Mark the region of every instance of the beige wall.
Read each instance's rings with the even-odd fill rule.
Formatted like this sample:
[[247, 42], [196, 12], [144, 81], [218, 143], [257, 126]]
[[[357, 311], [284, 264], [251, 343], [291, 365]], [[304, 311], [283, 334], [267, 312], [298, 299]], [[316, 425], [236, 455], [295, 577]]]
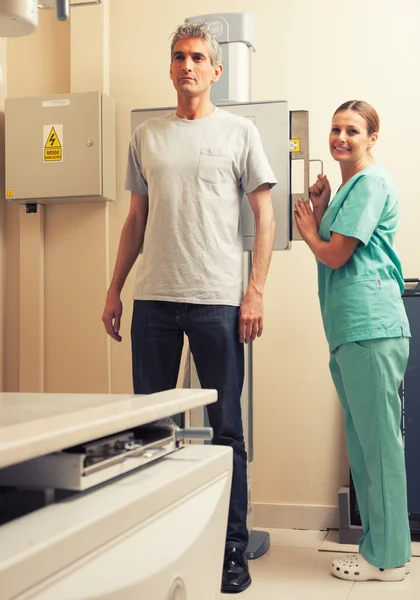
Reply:
[[[40, 334], [44, 335], [44, 327], [39, 331], [38, 309], [33, 315], [34, 306], [39, 300], [39, 295], [43, 296], [44, 287], [33, 285], [24, 274], [26, 269], [30, 269], [33, 256], [43, 257], [45, 238], [41, 239], [37, 233], [37, 226], [43, 226], [51, 213], [35, 216], [25, 215], [25, 208], [7, 204], [6, 289], [6, 366], [5, 389], [10, 392], [24, 389], [26, 370], [31, 371], [27, 376], [31, 382], [38, 377], [32, 371], [43, 371], [45, 367], [44, 359], [35, 349], [27, 348], [31, 343], [38, 345]], [[57, 22], [54, 11], [40, 11], [39, 20], [39, 27], [36, 33], [20, 38], [11, 38], [7, 40], [7, 97], [11, 98], [16, 97], [35, 96], [69, 92], [70, 85], [69, 52], [70, 31], [68, 23]], [[48, 313], [44, 324], [48, 327], [51, 322]], [[67, 265], [63, 264], [63, 277], [68, 269]], [[47, 272], [45, 277], [47, 286], [49, 281]], [[32, 391], [40, 391], [38, 384]], [[48, 267], [49, 253], [45, 258]], [[49, 297], [48, 292], [46, 296], [47, 308]], [[39, 361], [34, 365], [33, 356]], [[45, 374], [45, 373], [41, 373], [41, 384]], [[60, 347], [65, 347], [65, 342], [60, 343]], [[31, 384], [25, 388], [31, 388]]]
[[4, 134], [5, 117], [4, 112], [4, 103], [7, 92], [7, 46], [6, 39], [0, 39], [0, 64], [3, 74], [3, 78], [0, 82], [0, 287], [0, 386], [0, 390], [4, 389], [5, 377], [5, 302], [6, 246], [6, 208], [4, 192], [5, 186], [5, 157]]
[[[129, 196], [123, 189], [127, 145], [130, 133], [130, 111], [134, 108], [172, 105], [176, 99], [169, 77], [169, 35], [185, 17], [208, 12], [248, 11], [254, 14], [258, 31], [257, 52], [253, 57], [253, 100], [288, 99], [291, 109], [309, 109], [311, 157], [322, 158], [334, 189], [339, 183], [339, 171], [328, 155], [327, 137], [332, 112], [342, 101], [361, 97], [376, 106], [382, 121], [381, 135], [375, 151], [376, 159], [388, 167], [396, 179], [402, 200], [403, 223], [398, 240], [406, 276], [417, 276], [420, 271], [419, 241], [415, 229], [420, 217], [420, 210], [415, 192], [417, 159], [414, 149], [420, 125], [416, 117], [420, 96], [420, 81], [417, 77], [420, 49], [416, 41], [420, 10], [417, 0], [354, 0], [350, 5], [331, 0], [291, 2], [272, 0], [257, 3], [253, 0], [184, 0], [181, 4], [163, 0], [155, 4], [141, 0], [110, 0], [110, 37], [109, 74], [110, 94], [117, 102], [117, 174], [118, 202], [108, 205], [109, 215], [103, 207], [47, 207], [45, 213], [45, 297], [45, 391], [107, 391], [117, 392], [131, 390], [129, 332], [132, 276], [124, 289], [123, 344], [112, 344], [109, 356], [100, 321], [107, 270], [107, 220], [109, 216], [109, 246], [111, 265], [115, 259], [120, 231], [128, 209]], [[303, 243], [296, 243], [290, 252], [275, 253], [266, 290], [265, 334], [255, 345], [255, 452], [253, 497], [257, 505], [258, 524], [269, 525], [290, 506], [328, 507], [337, 505], [337, 489], [348, 480], [340, 412], [328, 372], [328, 354], [318, 311], [314, 260]], [[70, 68], [62, 76], [50, 67], [51, 53], [45, 50], [52, 40], [66, 48], [69, 40], [62, 25], [48, 21], [44, 13], [38, 37], [8, 41], [9, 96], [68, 91]], [[12, 271], [20, 265], [14, 237], [18, 234], [17, 211], [10, 209], [8, 226], [7, 333], [7, 389], [17, 389], [19, 349], [15, 348], [19, 324], [15, 308], [20, 292]], [[73, 29], [71, 55], [74, 59], [83, 47], [88, 70], [95, 50]], [[26, 62], [31, 61], [33, 76], [23, 81], [20, 75]], [[81, 28], [83, 9], [78, 9], [71, 26]]]

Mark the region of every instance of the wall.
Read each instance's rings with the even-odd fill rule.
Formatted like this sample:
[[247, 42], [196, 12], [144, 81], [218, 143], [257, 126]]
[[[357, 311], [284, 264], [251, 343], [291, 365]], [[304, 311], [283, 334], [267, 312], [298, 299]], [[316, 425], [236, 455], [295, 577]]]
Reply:
[[4, 193], [5, 185], [5, 157], [4, 134], [5, 119], [4, 110], [4, 104], [7, 93], [7, 44], [6, 39], [0, 39], [0, 66], [3, 73], [2, 78], [0, 78], [0, 390], [4, 389], [5, 377], [5, 333], [4, 329], [5, 323], [5, 284], [6, 262], [6, 206]]
[[[129, 195], [123, 188], [131, 109], [173, 105], [176, 97], [169, 77], [169, 35], [185, 17], [203, 13], [249, 11], [255, 16], [258, 35], [253, 63], [253, 100], [288, 99], [291, 109], [310, 110], [310, 147], [312, 158], [321, 158], [334, 190], [339, 185], [339, 171], [329, 155], [327, 142], [331, 116], [336, 107], [347, 99], [361, 98], [375, 105], [382, 120], [381, 132], [374, 157], [390, 169], [398, 185], [402, 206], [402, 225], [398, 241], [406, 277], [420, 275], [420, 251], [415, 229], [420, 217], [420, 208], [415, 194], [417, 159], [414, 147], [420, 127], [415, 111], [420, 101], [420, 81], [417, 75], [420, 58], [420, 46], [416, 43], [420, 6], [416, 0], [353, 0], [351, 5], [330, 0], [298, 2], [269, 0], [259, 4], [252, 0], [184, 0], [181, 4], [163, 0], [155, 4], [141, 0], [110, 0], [109, 76], [110, 94], [117, 102], [117, 172], [118, 202], [109, 205], [109, 248], [103, 209], [72, 207], [46, 207], [45, 261], [46, 269], [45, 358], [45, 391], [127, 391], [131, 390], [129, 333], [132, 279], [131, 275], [123, 293], [124, 310], [121, 345], [112, 343], [109, 352], [100, 321], [105, 291], [109, 249], [110, 263], [114, 263], [121, 228], [128, 210]], [[265, 333], [255, 345], [255, 454], [253, 490], [257, 525], [333, 525], [338, 488], [348, 480], [341, 416], [328, 371], [328, 354], [318, 310], [314, 259], [303, 243], [294, 244], [291, 251], [274, 254], [265, 296]], [[16, 389], [18, 364], [15, 334], [18, 326], [14, 307], [20, 291], [13, 279], [13, 269], [20, 257], [15, 253], [16, 213], [11, 210], [8, 228], [7, 389]], [[23, 64], [30, 59], [21, 40], [9, 41], [10, 95], [66, 91], [67, 79], [52, 78], [50, 66], [26, 82], [19, 80]], [[49, 23], [49, 33], [59, 43], [68, 44], [56, 25]], [[86, 40], [73, 35], [73, 44], [81, 44], [88, 60], [93, 51]], [[40, 53], [45, 61], [52, 60], [49, 52]], [[42, 69], [37, 60], [32, 67]], [[34, 36], [27, 42], [36, 45]], [[40, 47], [49, 44], [46, 37]]]
[[[45, 226], [44, 214], [35, 216], [26, 215], [24, 207], [15, 206], [8, 203], [6, 207], [7, 216], [6, 287], [6, 370], [5, 387], [6, 391], [15, 391], [24, 389], [26, 372], [30, 381], [40, 379], [39, 384], [30, 389], [26, 386], [27, 391], [42, 391], [39, 387], [43, 384], [45, 365], [44, 356], [31, 346], [35, 345], [44, 348], [44, 323], [48, 326], [51, 322], [48, 313], [44, 313], [41, 300], [45, 297], [44, 286], [38, 283], [36, 277], [31, 283], [25, 273], [31, 269], [31, 259], [35, 256], [40, 258], [44, 264], [45, 241], [39, 237], [36, 226]], [[69, 23], [58, 22], [53, 11], [39, 11], [39, 28], [33, 35], [7, 39], [7, 98], [47, 95], [68, 92], [70, 88], [70, 32]], [[65, 347], [64, 339], [56, 335], [61, 347]], [[62, 274], [64, 278], [69, 267], [64, 264]], [[39, 304], [40, 310], [34, 313], [34, 304]], [[55, 280], [54, 285], [59, 286], [62, 282]], [[48, 272], [43, 275], [48, 282]]]

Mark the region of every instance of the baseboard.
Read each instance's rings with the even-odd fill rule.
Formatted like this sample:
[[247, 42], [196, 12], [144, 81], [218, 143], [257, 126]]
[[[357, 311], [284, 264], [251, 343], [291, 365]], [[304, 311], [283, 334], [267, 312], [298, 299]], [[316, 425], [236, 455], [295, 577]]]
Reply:
[[272, 504], [253, 502], [253, 525], [257, 528], [280, 529], [305, 529], [314, 530], [337, 529], [339, 525], [338, 506], [300, 505]]

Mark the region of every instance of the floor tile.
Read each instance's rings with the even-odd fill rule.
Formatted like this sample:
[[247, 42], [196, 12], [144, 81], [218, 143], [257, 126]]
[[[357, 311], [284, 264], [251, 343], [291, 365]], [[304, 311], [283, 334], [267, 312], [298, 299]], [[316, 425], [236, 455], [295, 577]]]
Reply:
[[350, 593], [348, 600], [419, 600], [420, 596], [420, 558], [413, 558], [411, 561], [411, 573], [401, 582], [390, 583], [376, 582], [355, 583]]
[[[353, 583], [340, 581], [329, 574], [331, 558], [329, 554], [319, 552], [315, 549], [292, 548], [272, 547], [266, 555], [255, 561], [250, 561], [250, 569], [253, 580], [252, 586], [240, 595], [240, 600], [347, 600]], [[226, 599], [227, 595], [222, 594], [220, 598]]]
[[[237, 596], [239, 600], [396, 600], [420, 600], [420, 558], [414, 557], [411, 561], [411, 572], [402, 583], [366, 582], [355, 583], [340, 580], [330, 575], [331, 552], [357, 550], [356, 546], [347, 547], [338, 544], [338, 532], [327, 532], [292, 530], [270, 530], [271, 547], [268, 553], [259, 559], [249, 562], [253, 583], [249, 589]], [[412, 550], [417, 553], [420, 549], [420, 543], [415, 542]], [[227, 600], [228, 596], [221, 594], [220, 599]]]

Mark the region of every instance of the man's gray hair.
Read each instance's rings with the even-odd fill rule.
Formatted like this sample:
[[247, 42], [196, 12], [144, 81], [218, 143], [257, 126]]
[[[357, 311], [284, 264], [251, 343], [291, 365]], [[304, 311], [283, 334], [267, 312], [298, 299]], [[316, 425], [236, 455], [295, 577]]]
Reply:
[[222, 56], [220, 44], [215, 40], [206, 23], [184, 23], [177, 28], [173, 35], [171, 46], [171, 62], [173, 58], [175, 44], [182, 38], [199, 38], [205, 40], [208, 44], [211, 63], [214, 68], [220, 64], [221, 64]]

